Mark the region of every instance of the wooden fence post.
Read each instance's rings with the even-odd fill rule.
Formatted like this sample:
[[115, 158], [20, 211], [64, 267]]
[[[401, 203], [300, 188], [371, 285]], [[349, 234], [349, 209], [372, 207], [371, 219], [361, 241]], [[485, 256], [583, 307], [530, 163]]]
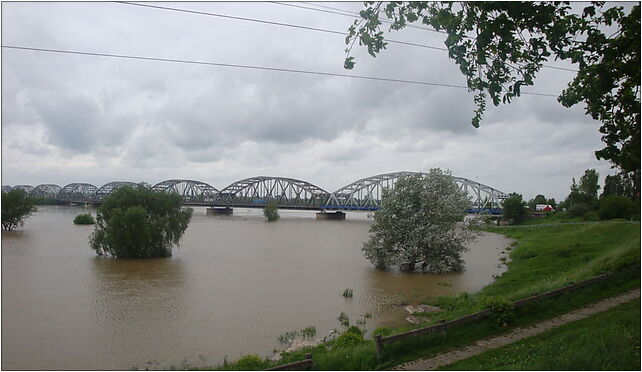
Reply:
[[379, 333], [378, 335], [375, 335], [376, 349], [378, 361], [382, 359], [383, 347], [382, 337]]

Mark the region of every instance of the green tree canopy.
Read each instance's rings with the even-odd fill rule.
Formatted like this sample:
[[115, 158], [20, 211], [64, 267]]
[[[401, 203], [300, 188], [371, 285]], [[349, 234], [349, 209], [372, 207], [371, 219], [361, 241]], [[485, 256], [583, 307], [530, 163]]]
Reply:
[[598, 183], [599, 177], [599, 173], [594, 169], [587, 169], [584, 174], [580, 179], [579, 187], [579, 191], [587, 195], [590, 195], [592, 198], [597, 199], [598, 191], [600, 187]]
[[279, 219], [278, 206], [277, 202], [275, 201], [271, 201], [264, 207], [263, 211], [264, 215], [268, 220], [269, 221], [275, 221]]
[[480, 124], [488, 98], [496, 106], [510, 101], [521, 94], [521, 88], [534, 84], [535, 77], [549, 57], [572, 62], [578, 69], [576, 76], [558, 98], [559, 102], [567, 108], [583, 101], [588, 115], [602, 123], [599, 130], [606, 147], [596, 152], [596, 158], [608, 160], [635, 179], [636, 186], [639, 193], [640, 171], [640, 7], [636, 2], [627, 14], [622, 6], [601, 2], [583, 3], [580, 10], [566, 2], [365, 2], [365, 8], [360, 13], [361, 18], [351, 26], [346, 41], [348, 54], [344, 66], [350, 70], [356, 62], [349, 54], [356, 41], [367, 47], [368, 53], [374, 57], [386, 47], [381, 17], [383, 13], [391, 21], [390, 30], [399, 30], [417, 21], [447, 35], [445, 41], [449, 56], [460, 68], [461, 73], [466, 77], [469, 90], [475, 93], [474, 101], [477, 106], [472, 122], [476, 128]]
[[502, 203], [503, 214], [504, 218], [508, 219], [512, 223], [516, 223], [521, 221], [525, 219], [526, 215], [526, 203], [523, 199], [521, 194], [514, 193], [510, 193], [508, 198], [504, 199]]
[[100, 255], [108, 254], [120, 258], [137, 258], [168, 257], [172, 255], [172, 247], [178, 244], [190, 221], [192, 210], [188, 208], [183, 208], [181, 198], [177, 193], [170, 194], [154, 191], [147, 187], [140, 185], [136, 187], [122, 186], [113, 191], [106, 197], [104, 203], [98, 210], [95, 229], [90, 238], [90, 246]]
[[467, 228], [455, 229], [456, 223], [463, 219], [465, 209], [471, 205], [467, 194], [459, 188], [449, 173], [433, 168], [427, 176], [417, 175], [403, 177], [398, 180], [392, 190], [384, 189], [381, 209], [374, 213], [374, 222], [370, 230], [370, 237], [363, 247], [364, 254], [376, 267], [382, 269], [396, 267], [404, 271], [410, 271], [438, 273], [463, 270], [462, 254], [466, 249], [465, 243], [474, 238], [473, 232]]
[[30, 215], [36, 212], [37, 208], [35, 207], [36, 201], [34, 198], [29, 197], [25, 191], [18, 189], [7, 192], [2, 191], [1, 196], [1, 222], [3, 230], [13, 230], [23, 225]]
[[633, 181], [629, 178], [626, 177], [621, 174], [617, 174], [613, 175], [606, 175], [603, 191], [600, 197], [601, 198], [611, 195], [616, 195], [631, 198], [631, 199], [635, 198], [635, 187]]

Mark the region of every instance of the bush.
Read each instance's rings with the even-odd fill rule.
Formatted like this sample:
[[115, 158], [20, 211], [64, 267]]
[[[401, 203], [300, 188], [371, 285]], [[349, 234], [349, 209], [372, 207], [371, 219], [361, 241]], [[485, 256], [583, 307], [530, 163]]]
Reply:
[[600, 219], [604, 220], [608, 219], [619, 218], [630, 218], [634, 209], [633, 201], [625, 197], [614, 195], [609, 195], [604, 198], [600, 201], [600, 205], [598, 213]]
[[278, 208], [277, 203], [275, 202], [270, 202], [264, 207], [263, 211], [264, 215], [268, 220], [269, 221], [275, 221], [279, 219]]
[[352, 326], [345, 332], [338, 337], [334, 342], [334, 347], [341, 348], [349, 346], [357, 345], [365, 342], [362, 332], [359, 328]]
[[345, 289], [342, 294], [342, 296], [348, 298], [352, 298], [353, 296], [353, 290], [351, 289]]
[[237, 370], [260, 370], [265, 369], [267, 364], [256, 354], [251, 354], [242, 357], [236, 362], [234, 363], [233, 368]]
[[28, 196], [28, 195], [25, 191], [18, 189], [7, 192], [1, 192], [1, 224], [3, 230], [13, 230], [18, 227], [23, 225], [28, 218], [34, 213], [38, 210], [35, 206], [36, 200]]
[[92, 215], [87, 213], [83, 214], [80, 214], [75, 217], [73, 221], [75, 225], [76, 224], [87, 225], [95, 224], [96, 222]]
[[590, 205], [586, 203], [578, 203], [568, 208], [568, 212], [571, 216], [578, 217], [582, 217], [588, 212], [591, 210]]
[[178, 244], [190, 221], [192, 210], [183, 208], [181, 197], [177, 194], [169, 194], [162, 192], [156, 192], [147, 187], [140, 185], [135, 187], [127, 186], [122, 186], [113, 191], [106, 197], [104, 203], [98, 210], [96, 227], [90, 238], [91, 247], [100, 255], [108, 254], [120, 258], [136, 258], [169, 257], [172, 253], [172, 246]]
[[501, 297], [497, 296], [491, 296], [489, 297], [485, 297], [483, 301], [484, 307], [491, 310], [491, 318], [499, 325], [503, 327], [507, 327], [512, 324], [514, 319], [515, 315], [513, 311], [514, 307], [513, 303]]

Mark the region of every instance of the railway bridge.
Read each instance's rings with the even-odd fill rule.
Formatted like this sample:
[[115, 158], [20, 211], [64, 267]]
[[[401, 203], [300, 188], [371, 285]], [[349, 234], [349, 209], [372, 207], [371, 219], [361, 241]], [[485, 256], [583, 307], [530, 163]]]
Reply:
[[[426, 173], [402, 171], [371, 176], [357, 180], [331, 192], [304, 180], [282, 177], [258, 176], [236, 181], [220, 190], [202, 181], [182, 179], [170, 179], [148, 186], [159, 192], [176, 193], [181, 196], [185, 205], [206, 206], [225, 213], [236, 207], [249, 208], [262, 208], [273, 202], [281, 209], [332, 211], [374, 211], [381, 208], [384, 188], [392, 189], [401, 177], [412, 175], [426, 175]], [[134, 185], [138, 183], [125, 181], [113, 181], [100, 187], [87, 183], [71, 183], [62, 187], [54, 184], [42, 184], [34, 187], [30, 185], [2, 186], [2, 190], [21, 189], [35, 197], [48, 199], [60, 203], [85, 203], [100, 204], [107, 195], [123, 185]], [[466, 178], [452, 176], [460, 189], [468, 193], [471, 203], [468, 212], [475, 213], [483, 212], [501, 214], [501, 201], [509, 196], [497, 189]]]

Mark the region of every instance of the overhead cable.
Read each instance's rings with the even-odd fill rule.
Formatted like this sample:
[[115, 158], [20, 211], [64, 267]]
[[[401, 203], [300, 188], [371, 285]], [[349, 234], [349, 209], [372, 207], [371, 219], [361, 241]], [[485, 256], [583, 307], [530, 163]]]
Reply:
[[[40, 48], [10, 45], [2, 45], [2, 48], [10, 49], [76, 55], [104, 57], [127, 59], [166, 62], [224, 67], [246, 69], [304, 74], [350, 78], [377, 81], [400, 83], [429, 86], [434, 86], [465, 89], [469, 88], [464, 85], [458, 85], [452, 84], [390, 78], [371, 76], [347, 74], [319, 71], [274, 67], [261, 66], [215, 62], [201, 61], [167, 58], [141, 56], [95, 52], [90, 52], [71, 50]], [[538, 96], [557, 97], [557, 95], [531, 92], [522, 92], [521, 94]]]

